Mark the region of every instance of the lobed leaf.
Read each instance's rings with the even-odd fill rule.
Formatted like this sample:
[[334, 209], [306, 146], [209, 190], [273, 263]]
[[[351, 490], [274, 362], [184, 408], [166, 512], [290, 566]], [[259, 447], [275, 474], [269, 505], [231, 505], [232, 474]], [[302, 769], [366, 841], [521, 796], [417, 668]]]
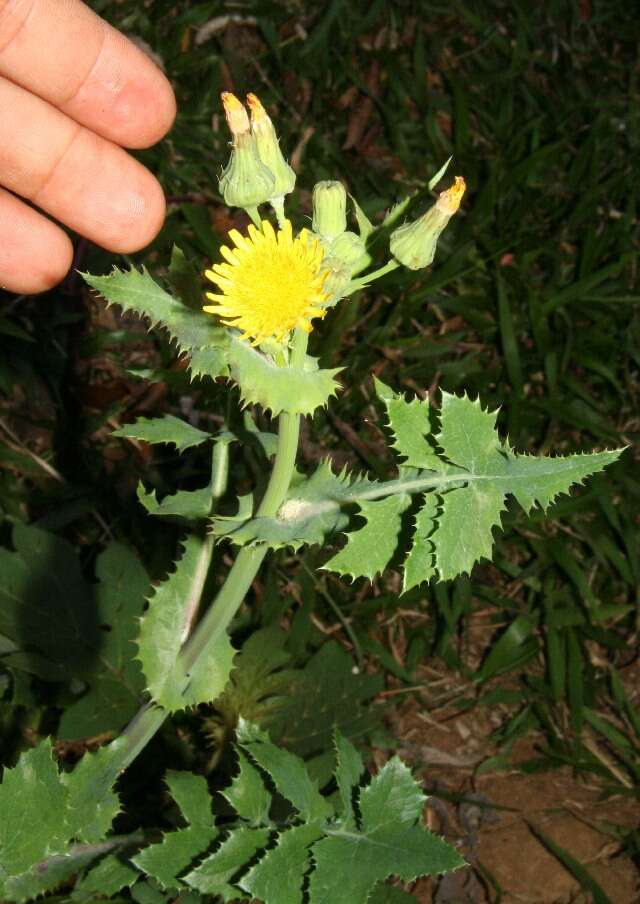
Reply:
[[204, 777], [186, 772], [169, 771], [165, 777], [172, 795], [189, 825], [169, 833], [165, 833], [162, 841], [145, 848], [131, 860], [139, 869], [151, 876], [165, 889], [176, 889], [183, 886], [178, 876], [187, 869], [194, 859], [206, 851], [218, 834], [211, 811], [211, 800]]
[[180, 453], [192, 447], [197, 446], [212, 438], [210, 433], [197, 429], [187, 422], [170, 414], [165, 414], [163, 417], [149, 419], [142, 417], [113, 431], [112, 436], [137, 439], [152, 444], [173, 444]]
[[365, 526], [347, 534], [347, 545], [325, 564], [325, 568], [350, 577], [364, 576], [372, 580], [378, 573], [382, 573], [395, 552], [401, 525], [401, 515], [411, 503], [409, 494], [402, 493], [377, 501], [360, 501], [360, 513], [366, 520]]
[[190, 886], [205, 894], [218, 895], [226, 902], [238, 899], [238, 891], [230, 882], [234, 875], [238, 873], [268, 841], [270, 832], [264, 828], [243, 827], [232, 830], [217, 850], [209, 856], [195, 869], [187, 874], [184, 881]]
[[213, 317], [183, 304], [155, 282], [144, 267], [140, 271], [134, 268], [126, 271], [116, 269], [108, 276], [82, 275], [87, 283], [102, 294], [107, 301], [148, 319], [152, 326], [164, 326], [181, 351], [189, 355], [192, 376], [228, 377], [238, 384], [244, 404], [259, 404], [275, 416], [283, 411], [299, 414], [310, 414], [318, 407], [324, 406], [340, 385], [334, 379], [341, 369], [321, 370], [314, 358], [306, 355], [303, 367], [277, 367], [271, 356], [250, 346], [247, 342], [239, 339], [238, 332], [219, 326]]
[[184, 552], [166, 581], [154, 589], [154, 594], [149, 601], [149, 607], [142, 619], [138, 644], [139, 656], [150, 693], [154, 701], [169, 711], [174, 711], [204, 702], [210, 702], [220, 695], [226, 684], [231, 670], [234, 651], [226, 632], [211, 639], [205, 653], [199, 657], [197, 664], [187, 673], [178, 655], [186, 637], [189, 620], [200, 598], [210, 559], [209, 541], [194, 532], [183, 543]]
[[310, 778], [303, 761], [295, 755], [271, 743], [267, 734], [256, 726], [240, 720], [237, 730], [237, 743], [249, 753], [253, 760], [272, 777], [275, 786], [281, 795], [291, 802], [303, 819], [310, 822], [322, 820], [330, 815], [331, 808]]

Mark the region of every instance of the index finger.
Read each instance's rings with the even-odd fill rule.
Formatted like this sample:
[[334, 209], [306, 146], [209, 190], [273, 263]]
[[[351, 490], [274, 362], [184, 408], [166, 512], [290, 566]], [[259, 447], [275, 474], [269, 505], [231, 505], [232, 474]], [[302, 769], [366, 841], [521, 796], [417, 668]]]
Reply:
[[171, 85], [158, 67], [137, 47], [78, 0], [0, 0], [0, 74], [54, 105], [76, 121], [115, 143], [130, 148], [147, 147], [161, 138], [170, 128], [175, 115], [175, 101]]

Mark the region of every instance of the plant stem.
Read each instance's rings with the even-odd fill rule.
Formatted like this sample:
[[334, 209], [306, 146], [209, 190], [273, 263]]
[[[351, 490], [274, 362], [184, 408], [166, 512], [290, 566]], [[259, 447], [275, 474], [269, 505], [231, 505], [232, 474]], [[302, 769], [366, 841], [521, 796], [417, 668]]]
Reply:
[[[225, 631], [244, 599], [269, 548], [263, 545], [241, 550], [214, 602], [180, 652], [181, 665], [187, 674], [194, 668], [214, 638]], [[283, 411], [279, 419], [278, 445], [273, 468], [267, 488], [257, 512], [258, 516], [275, 516], [285, 498], [293, 472], [297, 452], [300, 416]], [[123, 732], [122, 736], [127, 742], [126, 747], [109, 767], [114, 778], [132, 762], [160, 728], [168, 715], [167, 711], [149, 702], [138, 713]], [[301, 330], [296, 330], [292, 346], [291, 366], [298, 367], [302, 365], [306, 351], [308, 336]], [[217, 487], [218, 483], [214, 476], [213, 484]]]

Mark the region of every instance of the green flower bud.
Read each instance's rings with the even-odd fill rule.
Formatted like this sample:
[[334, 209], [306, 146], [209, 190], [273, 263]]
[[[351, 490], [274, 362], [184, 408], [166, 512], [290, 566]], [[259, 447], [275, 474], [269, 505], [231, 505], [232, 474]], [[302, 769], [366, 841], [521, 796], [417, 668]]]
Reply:
[[249, 93], [246, 99], [251, 111], [251, 129], [260, 159], [273, 175], [274, 183], [271, 197], [281, 198], [293, 191], [296, 180], [295, 172], [286, 161], [279, 146], [279, 142], [272, 122], [256, 95]]
[[458, 209], [466, 187], [463, 177], [456, 177], [454, 184], [450, 189], [441, 193], [436, 203], [420, 218], [416, 221], [397, 228], [391, 233], [390, 248], [392, 255], [402, 264], [412, 270], [422, 269], [430, 265], [434, 258], [438, 239], [451, 218]]
[[222, 98], [228, 123], [233, 136], [233, 147], [230, 159], [219, 181], [219, 189], [227, 205], [246, 208], [254, 207], [267, 201], [273, 195], [274, 177], [261, 160], [257, 150], [255, 139], [250, 130], [249, 118], [243, 106], [234, 95], [224, 92]]
[[329, 240], [334, 239], [345, 231], [347, 226], [346, 213], [346, 190], [340, 182], [334, 181], [320, 181], [314, 186], [313, 195], [313, 217], [312, 228], [314, 232]]
[[358, 272], [368, 266], [372, 261], [371, 255], [367, 252], [364, 240], [360, 236], [353, 232], [349, 231], [345, 231], [333, 240], [329, 247], [331, 256], [340, 260], [349, 268], [351, 274]]
[[327, 275], [323, 284], [323, 291], [327, 294], [327, 298], [322, 307], [328, 308], [332, 307], [343, 298], [347, 288], [351, 282], [351, 271], [350, 267], [338, 258], [329, 255], [323, 259], [322, 266]]

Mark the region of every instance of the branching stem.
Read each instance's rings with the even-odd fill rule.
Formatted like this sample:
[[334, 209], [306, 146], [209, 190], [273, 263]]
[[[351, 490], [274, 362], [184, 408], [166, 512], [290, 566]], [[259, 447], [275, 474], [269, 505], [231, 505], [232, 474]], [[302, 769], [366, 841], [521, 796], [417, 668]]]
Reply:
[[[268, 549], [267, 544], [241, 550], [214, 602], [183, 647], [180, 654], [181, 665], [188, 676], [212, 641], [226, 630], [249, 590]], [[285, 498], [294, 469], [298, 443], [300, 415], [283, 412], [279, 419], [278, 445], [273, 468], [267, 488], [257, 512], [257, 516], [274, 517]], [[160, 728], [168, 714], [163, 708], [148, 702], [137, 714], [121, 735], [128, 741], [120, 757], [109, 765], [113, 779], [132, 762]], [[214, 504], [225, 491], [228, 471], [228, 446], [224, 444], [226, 452], [214, 467], [213, 490]], [[292, 367], [300, 367], [304, 360], [308, 337], [303, 330], [295, 330], [290, 363]]]

